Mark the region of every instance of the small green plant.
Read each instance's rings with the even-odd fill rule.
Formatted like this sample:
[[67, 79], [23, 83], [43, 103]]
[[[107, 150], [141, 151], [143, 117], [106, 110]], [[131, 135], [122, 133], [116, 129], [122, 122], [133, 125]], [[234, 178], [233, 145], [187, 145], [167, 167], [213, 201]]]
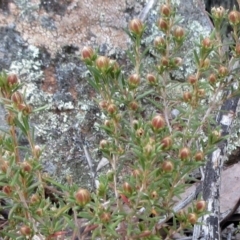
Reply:
[[[193, 52], [197, 70], [183, 82], [176, 82], [171, 79], [171, 73], [179, 69], [184, 61], [179, 54], [188, 34], [176, 21], [174, 5], [169, 0], [160, 9], [161, 17], [158, 21], [159, 35], [155, 39], [153, 45], [145, 49], [140, 45], [146, 26], [138, 19], [133, 19], [129, 25], [128, 34], [133, 44], [127, 53], [132, 65], [132, 72], [126, 74], [116, 61], [104, 56], [99, 56], [91, 47], [83, 47], [82, 58], [91, 74], [89, 82], [99, 95], [96, 100], [105, 117], [101, 127], [105, 137], [100, 141], [99, 146], [105, 158], [109, 161], [110, 169], [107, 174], [99, 176], [96, 191], [91, 192], [72, 183], [62, 185], [43, 173], [40, 159], [42, 150], [34, 142], [34, 135], [29, 124], [30, 115], [41, 109], [33, 110], [26, 102], [20, 90], [21, 86], [16, 76], [2, 73], [0, 77], [1, 101], [7, 111], [6, 120], [8, 127], [0, 137], [0, 198], [1, 202], [0, 211], [8, 211], [8, 219], [0, 234], [5, 239], [32, 239], [34, 235], [42, 239], [54, 239], [58, 236], [66, 235], [69, 229], [74, 229], [73, 235], [83, 239], [91, 231], [91, 239], [171, 239], [174, 234], [192, 227], [205, 212], [207, 203], [200, 198], [187, 209], [175, 213], [173, 209], [177, 199], [193, 179], [190, 174], [196, 169], [204, 165], [206, 158], [223, 138], [214, 120], [214, 115], [223, 101], [239, 93], [239, 89], [232, 88], [239, 78], [231, 71], [230, 64], [239, 59], [240, 51], [238, 36], [240, 23], [240, 13], [234, 10], [228, 14], [223, 8], [213, 8], [212, 17], [216, 27], [211, 36], [201, 38]], [[233, 41], [229, 44], [232, 52], [226, 55], [223, 51], [221, 28], [227, 17], [233, 28]], [[19, 133], [28, 140], [29, 147], [23, 149], [19, 144]], [[80, 236], [78, 218], [87, 220], [84, 232]], [[154, 65], [148, 66], [145, 60], [149, 50], [154, 57]], [[231, 90], [232, 96], [223, 95], [226, 90]], [[55, 201], [47, 195], [49, 191], [55, 196]], [[165, 224], [172, 217], [172, 224]], [[230, 81], [228, 76], [234, 76]], [[230, 63], [230, 55], [233, 57]]]

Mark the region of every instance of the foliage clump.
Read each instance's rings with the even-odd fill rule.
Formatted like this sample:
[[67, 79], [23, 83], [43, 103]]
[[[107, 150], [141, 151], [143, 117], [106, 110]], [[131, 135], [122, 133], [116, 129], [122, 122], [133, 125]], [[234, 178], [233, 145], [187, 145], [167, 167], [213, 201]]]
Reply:
[[[240, 21], [240, 13], [235, 10], [229, 13], [224, 8], [213, 8], [212, 17], [216, 28], [210, 36], [200, 39], [193, 51], [196, 67], [195, 73], [188, 76], [185, 82], [180, 83], [171, 80], [171, 73], [179, 68], [184, 60], [178, 55], [187, 36], [187, 31], [176, 22], [174, 5], [169, 1], [160, 8], [161, 17], [157, 22], [160, 33], [155, 39], [152, 46], [143, 49], [141, 42], [146, 27], [138, 18], [131, 21], [127, 32], [133, 43], [127, 54], [132, 63], [132, 71], [125, 75], [117, 62], [105, 56], [100, 56], [90, 47], [83, 47], [82, 58], [92, 76], [87, 80], [99, 95], [96, 100], [105, 117], [101, 127], [105, 137], [99, 142], [99, 147], [110, 166], [110, 170], [107, 174], [99, 176], [96, 189], [91, 191], [79, 187], [70, 181], [65, 185], [61, 185], [43, 172], [41, 161], [41, 149], [34, 143], [34, 135], [29, 124], [30, 115], [39, 110], [34, 110], [26, 102], [24, 96], [20, 91], [21, 85], [15, 75], [0, 74], [1, 101], [7, 111], [6, 118], [9, 128], [1, 135], [0, 144], [1, 214], [7, 213], [8, 219], [2, 227], [0, 235], [6, 239], [32, 239], [34, 235], [42, 239], [52, 239], [62, 235], [66, 237], [70, 228], [74, 230], [73, 235], [82, 239], [91, 232], [91, 239], [141, 239], [172, 239], [173, 235], [191, 227], [198, 222], [198, 218], [205, 213], [207, 204], [203, 199], [199, 199], [187, 209], [176, 211], [174, 207], [179, 196], [194, 179], [190, 173], [203, 166], [208, 156], [222, 139], [221, 132], [214, 119], [214, 115], [223, 101], [238, 94], [238, 80], [230, 64], [240, 58], [238, 32]], [[224, 54], [221, 30], [226, 19], [233, 27], [233, 41], [230, 45], [232, 53]], [[155, 64], [146, 68], [144, 61], [150, 49], [153, 54]], [[28, 140], [29, 146], [25, 149], [20, 148], [18, 131]], [[78, 222], [80, 218], [86, 220], [84, 228], [80, 235]], [[231, 91], [231, 95], [225, 95], [223, 91]], [[171, 223], [165, 224], [171, 218]]]

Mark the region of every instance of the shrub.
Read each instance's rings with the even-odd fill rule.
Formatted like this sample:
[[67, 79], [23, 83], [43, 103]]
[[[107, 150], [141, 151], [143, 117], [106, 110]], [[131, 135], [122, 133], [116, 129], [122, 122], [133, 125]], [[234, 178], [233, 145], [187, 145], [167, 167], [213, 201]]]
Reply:
[[[7, 112], [6, 119], [9, 128], [1, 136], [0, 142], [1, 186], [0, 198], [2, 202], [1, 212], [8, 211], [8, 220], [6, 225], [2, 226], [1, 236], [13, 239], [31, 239], [35, 234], [41, 239], [52, 239], [60, 235], [66, 235], [69, 228], [74, 229], [74, 235], [79, 235], [78, 217], [88, 220], [81, 237], [92, 231], [91, 239], [121, 239], [121, 235], [126, 239], [171, 239], [174, 234], [192, 226], [205, 213], [206, 202], [200, 199], [187, 209], [176, 212], [174, 206], [178, 197], [194, 179], [190, 173], [204, 165], [206, 159], [222, 139], [221, 132], [214, 119], [214, 115], [224, 101], [239, 93], [234, 88], [234, 80], [227, 77], [234, 74], [229, 67], [230, 55], [235, 62], [239, 57], [238, 27], [240, 23], [238, 11], [229, 12], [228, 19], [233, 28], [233, 42], [229, 44], [232, 50], [230, 54], [223, 54], [221, 27], [228, 13], [222, 8], [214, 8], [212, 14], [216, 29], [209, 37], [202, 37], [193, 51], [196, 67], [195, 73], [191, 75], [183, 82], [172, 81], [171, 74], [182, 66], [184, 59], [178, 54], [187, 37], [187, 32], [176, 21], [174, 5], [168, 3], [160, 7], [161, 17], [158, 21], [159, 35], [155, 39], [153, 45], [145, 49], [140, 45], [146, 26], [138, 19], [132, 19], [127, 32], [132, 41], [128, 54], [132, 67], [131, 72], [125, 73], [116, 61], [104, 56], [99, 56], [91, 47], [83, 47], [82, 58], [85, 62], [91, 75], [88, 81], [99, 94], [96, 100], [104, 116], [101, 128], [105, 137], [98, 145], [110, 165], [110, 172], [99, 176], [95, 192], [80, 188], [74, 184], [62, 185], [43, 173], [40, 159], [42, 150], [35, 144], [33, 134], [29, 124], [29, 116], [40, 109], [33, 109], [27, 104], [16, 76], [2, 73], [0, 77], [0, 87], [3, 104]], [[17, 131], [27, 138], [29, 145], [24, 151], [25, 156], [22, 158]], [[149, 51], [153, 57], [154, 66], [148, 66], [145, 60]], [[228, 90], [232, 92], [231, 96], [223, 94]], [[55, 199], [48, 197], [49, 190]], [[172, 224], [166, 222], [171, 218]]]

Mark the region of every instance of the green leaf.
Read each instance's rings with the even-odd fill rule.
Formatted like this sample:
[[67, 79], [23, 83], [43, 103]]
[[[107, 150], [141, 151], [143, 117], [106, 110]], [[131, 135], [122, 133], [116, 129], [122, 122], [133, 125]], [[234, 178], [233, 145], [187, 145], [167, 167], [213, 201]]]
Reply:
[[198, 66], [200, 65], [200, 61], [198, 57], [198, 55], [196, 51], [196, 50], [193, 51], [194, 55], [194, 58]]
[[152, 89], [148, 91], [147, 91], [142, 94], [137, 96], [136, 99], [137, 100], [139, 100], [150, 94], [154, 92], [154, 90]]
[[44, 105], [44, 106], [34, 109], [33, 109], [32, 113], [34, 113], [42, 111], [47, 109], [51, 106], [49, 105]]

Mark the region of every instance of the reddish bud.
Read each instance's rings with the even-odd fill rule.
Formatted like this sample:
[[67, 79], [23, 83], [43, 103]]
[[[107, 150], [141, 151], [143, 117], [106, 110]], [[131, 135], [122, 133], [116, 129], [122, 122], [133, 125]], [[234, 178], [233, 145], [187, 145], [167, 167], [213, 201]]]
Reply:
[[140, 76], [137, 74], [133, 74], [129, 77], [128, 84], [129, 82], [129, 87], [133, 89], [134, 89], [139, 86], [140, 80]]
[[165, 67], [168, 67], [169, 65], [169, 59], [166, 57], [164, 55], [161, 59], [161, 65]]
[[3, 186], [2, 190], [6, 195], [10, 195], [12, 192], [12, 187], [8, 185], [4, 186]]
[[167, 160], [163, 162], [162, 167], [163, 171], [168, 172], [172, 172], [174, 168], [174, 166], [172, 162], [168, 160]]
[[151, 122], [153, 130], [156, 131], [163, 129], [165, 126], [165, 119], [160, 115], [156, 115], [152, 120], [152, 122]]
[[175, 28], [173, 32], [173, 35], [177, 41], [182, 41], [185, 35], [185, 32], [183, 28], [179, 26]]
[[207, 37], [203, 39], [202, 42], [202, 47], [206, 49], [210, 49], [212, 47], [212, 43], [210, 39], [210, 38]]
[[11, 74], [7, 76], [7, 82], [10, 86], [14, 85], [18, 83], [18, 79], [16, 74]]
[[32, 231], [32, 230], [29, 226], [25, 225], [21, 227], [20, 230], [20, 231], [23, 236], [27, 236], [31, 235]]
[[17, 91], [12, 94], [11, 99], [15, 104], [19, 104], [23, 103], [23, 98], [21, 93]]
[[226, 77], [228, 74], [228, 69], [224, 66], [220, 66], [218, 70], [219, 76], [222, 77]]
[[180, 148], [179, 155], [180, 159], [182, 160], [186, 160], [190, 157], [191, 153], [189, 148], [185, 147], [181, 149]]
[[183, 95], [183, 99], [186, 103], [187, 102], [191, 101], [192, 97], [192, 92], [191, 94], [188, 90], [187, 92], [184, 92]]
[[148, 156], [151, 154], [154, 148], [154, 146], [150, 143], [149, 143], [143, 148], [145, 149], [143, 149], [145, 154]]
[[111, 115], [116, 114], [117, 110], [117, 109], [116, 105], [112, 103], [113, 104], [109, 104], [109, 106], [107, 108], [107, 112]]
[[204, 159], [204, 153], [201, 151], [200, 151], [196, 153], [194, 157], [195, 160], [198, 161], [203, 161]]
[[102, 109], [107, 109], [107, 108], [109, 104], [106, 100], [103, 100], [99, 102], [99, 107]]
[[188, 82], [193, 85], [197, 83], [197, 79], [195, 75], [190, 75], [188, 78]]
[[84, 189], [80, 189], [76, 192], [75, 197], [75, 199], [78, 204], [83, 207], [84, 206], [88, 203], [90, 202], [91, 198], [90, 192], [88, 190]]
[[197, 222], [197, 218], [198, 218], [196, 214], [194, 213], [189, 213], [187, 217], [189, 223], [194, 224]]
[[83, 60], [92, 60], [95, 54], [92, 48], [87, 46], [86, 46], [84, 47], [83, 47], [81, 55], [82, 55]]
[[96, 60], [96, 65], [98, 69], [102, 71], [106, 71], [109, 67], [110, 63], [109, 64], [110, 60], [108, 57], [104, 56], [99, 56]]
[[22, 170], [26, 172], [31, 172], [32, 168], [32, 167], [28, 162], [24, 161], [25, 162], [22, 162], [21, 166], [22, 164]]
[[138, 19], [135, 19], [131, 20], [129, 24], [129, 28], [130, 32], [131, 32], [136, 35], [141, 36], [144, 30], [144, 27], [142, 22], [140, 22], [142, 21]]
[[158, 48], [160, 47], [161, 48], [166, 47], [166, 42], [164, 38], [159, 36], [157, 36], [154, 40], [154, 46]]
[[165, 137], [164, 140], [163, 138], [161, 142], [162, 148], [163, 150], [167, 150], [170, 149], [173, 143], [172, 138], [169, 136]]
[[196, 205], [196, 210], [199, 212], [203, 212], [206, 208], [206, 202], [203, 200], [201, 200], [197, 202]]
[[163, 16], [168, 17], [169, 17], [171, 13], [171, 9], [169, 5], [165, 4], [163, 6], [162, 4], [160, 11]]
[[101, 214], [100, 218], [101, 222], [105, 224], [110, 222], [111, 218], [111, 214], [107, 212], [105, 212]]
[[217, 78], [215, 74], [213, 73], [211, 74], [210, 75], [208, 78], [209, 83], [211, 84], [215, 84], [217, 80]]
[[136, 101], [132, 101], [129, 105], [129, 106], [132, 111], [136, 111], [137, 110], [139, 106], [137, 102]]
[[239, 12], [235, 10], [231, 11], [228, 15], [228, 19], [230, 24], [232, 25], [236, 25], [240, 23], [240, 12]]
[[169, 23], [165, 20], [161, 18], [158, 20], [158, 26], [161, 31], [166, 32], [169, 28]]
[[176, 57], [173, 59], [173, 63], [174, 67], [178, 67], [181, 66], [183, 61], [182, 58], [178, 57]]
[[147, 80], [149, 84], [154, 85], [158, 82], [157, 81], [156, 77], [152, 74], [147, 74]]

